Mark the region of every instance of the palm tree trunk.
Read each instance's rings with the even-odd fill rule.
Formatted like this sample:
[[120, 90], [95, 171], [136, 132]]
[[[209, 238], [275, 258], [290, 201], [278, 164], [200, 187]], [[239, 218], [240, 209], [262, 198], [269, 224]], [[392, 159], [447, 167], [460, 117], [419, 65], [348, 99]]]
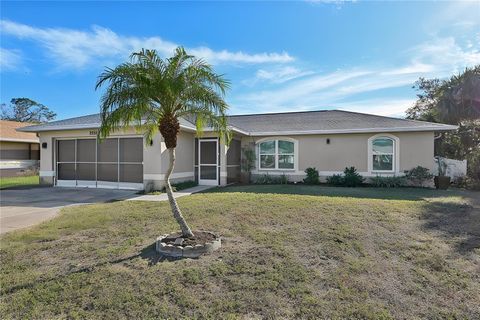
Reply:
[[174, 169], [175, 161], [175, 148], [168, 148], [169, 156], [170, 160], [169, 163], [169, 167], [166, 174], [165, 179], [165, 187], [173, 215], [177, 222], [181, 226], [182, 235], [185, 237], [193, 237], [194, 235], [189, 227], [186, 222], [179, 208], [175, 198], [174, 198], [170, 182], [170, 177]]

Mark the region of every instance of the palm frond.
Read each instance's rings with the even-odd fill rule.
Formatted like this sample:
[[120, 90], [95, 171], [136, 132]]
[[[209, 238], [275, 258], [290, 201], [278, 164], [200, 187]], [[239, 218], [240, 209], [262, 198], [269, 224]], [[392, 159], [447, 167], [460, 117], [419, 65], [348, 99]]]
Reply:
[[178, 47], [171, 58], [162, 59], [155, 50], [144, 49], [131, 55], [131, 61], [121, 64], [115, 68], [107, 68], [99, 75], [95, 89], [107, 86], [101, 98], [100, 107], [102, 123], [99, 134], [101, 140], [113, 132], [132, 126], [145, 132], [145, 137], [150, 139], [156, 133], [163, 118], [168, 117], [195, 117], [198, 131], [200, 134], [204, 126], [210, 127], [224, 137], [224, 141], [229, 141], [229, 136], [226, 117], [228, 106], [224, 99], [226, 90], [230, 88], [230, 83], [221, 75], [216, 74], [211, 66], [202, 59], [198, 59], [186, 52], [184, 48]]

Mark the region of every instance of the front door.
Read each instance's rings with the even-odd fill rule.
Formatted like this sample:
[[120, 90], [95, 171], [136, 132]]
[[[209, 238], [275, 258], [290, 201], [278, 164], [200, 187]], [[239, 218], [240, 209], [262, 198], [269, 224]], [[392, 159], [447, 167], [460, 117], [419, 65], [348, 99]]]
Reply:
[[199, 185], [218, 185], [218, 139], [198, 139], [198, 156], [199, 162], [198, 171]]

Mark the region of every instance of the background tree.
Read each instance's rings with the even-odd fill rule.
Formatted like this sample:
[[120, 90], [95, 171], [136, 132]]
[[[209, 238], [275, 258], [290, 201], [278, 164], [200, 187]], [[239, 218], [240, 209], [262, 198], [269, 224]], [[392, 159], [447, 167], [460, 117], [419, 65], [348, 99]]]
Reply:
[[177, 137], [180, 129], [179, 118], [188, 118], [196, 123], [197, 133], [201, 134], [204, 125], [212, 127], [227, 144], [230, 140], [230, 134], [227, 128], [226, 113], [228, 106], [224, 99], [225, 91], [229, 86], [229, 82], [214, 72], [211, 66], [204, 61], [187, 54], [183, 48], [178, 47], [173, 57], [164, 60], [160, 58], [155, 50], [144, 50], [132, 54], [130, 62], [122, 64], [113, 69], [107, 68], [99, 77], [95, 89], [107, 84], [107, 88], [101, 99], [101, 118], [102, 122], [99, 134], [101, 140], [113, 132], [132, 126], [144, 132], [147, 144], [152, 139], [155, 133], [160, 132], [165, 142], [170, 159], [169, 166], [165, 176], [165, 186], [172, 212], [182, 231], [182, 237], [194, 237], [184, 218], [173, 195], [170, 179], [175, 163], [175, 150], [177, 143]]
[[415, 105], [406, 112], [407, 118], [426, 121], [447, 123], [459, 126], [458, 130], [442, 133], [441, 137], [435, 140], [435, 155], [462, 160], [467, 158], [468, 176], [473, 185], [480, 187], [480, 64], [472, 68], [468, 68], [463, 72], [445, 80], [419, 78], [414, 87], [419, 91]]
[[51, 121], [55, 119], [56, 113], [52, 111], [46, 106], [28, 98], [13, 98], [10, 102], [10, 106], [6, 106], [6, 104], [1, 104], [1, 119], [6, 120], [22, 122], [39, 123]]
[[420, 78], [413, 87], [419, 91], [417, 95], [418, 98], [414, 106], [406, 111], [407, 118], [427, 121], [448, 123], [457, 125], [463, 121], [468, 120], [480, 119], [480, 65], [470, 68], [466, 68], [464, 72], [445, 80]]

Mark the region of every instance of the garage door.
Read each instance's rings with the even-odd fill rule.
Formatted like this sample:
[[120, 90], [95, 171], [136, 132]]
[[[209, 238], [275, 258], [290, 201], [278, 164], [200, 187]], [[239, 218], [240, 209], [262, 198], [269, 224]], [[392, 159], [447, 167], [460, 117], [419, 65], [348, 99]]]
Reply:
[[101, 142], [94, 138], [57, 140], [56, 145], [56, 162], [57, 186], [112, 188], [129, 189], [143, 189], [143, 138], [110, 138], [106, 139]]

